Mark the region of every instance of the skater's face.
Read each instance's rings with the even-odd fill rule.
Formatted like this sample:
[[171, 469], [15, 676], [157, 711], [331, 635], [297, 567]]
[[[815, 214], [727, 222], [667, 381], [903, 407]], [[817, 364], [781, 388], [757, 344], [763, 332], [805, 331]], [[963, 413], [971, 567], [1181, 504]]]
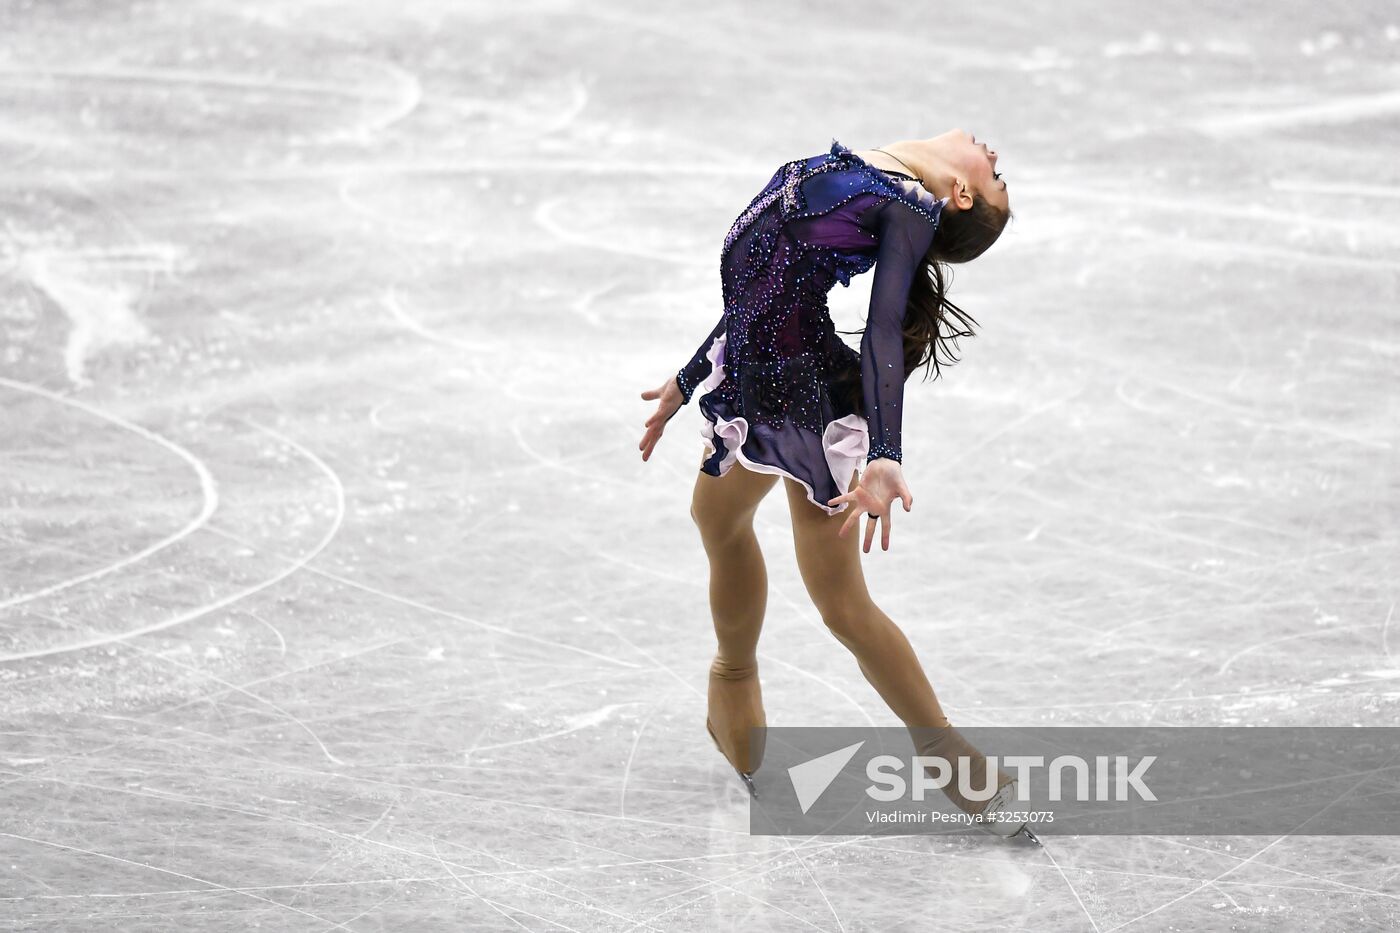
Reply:
[[953, 175], [950, 197], [955, 208], [961, 210], [970, 209], [974, 197], [981, 197], [1002, 212], [1009, 210], [1009, 197], [1006, 182], [998, 177], [997, 163], [998, 155], [986, 142], [977, 140], [974, 134], [955, 128], [939, 137], [945, 158]]

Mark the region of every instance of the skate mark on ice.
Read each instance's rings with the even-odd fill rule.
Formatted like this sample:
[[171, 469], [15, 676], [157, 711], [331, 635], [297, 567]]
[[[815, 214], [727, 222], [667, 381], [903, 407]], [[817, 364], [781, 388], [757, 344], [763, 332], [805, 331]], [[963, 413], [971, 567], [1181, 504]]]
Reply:
[[31, 658], [44, 657], [122, 642], [139, 636], [169, 629], [197, 619], [263, 591], [279, 583], [302, 569], [326, 549], [339, 531], [345, 517], [345, 490], [335, 472], [311, 451], [289, 438], [269, 428], [248, 422], [251, 426], [299, 452], [319, 468], [330, 481], [335, 493], [335, 516], [329, 528], [313, 548], [295, 559], [289, 567], [262, 582], [239, 590], [219, 599], [163, 620], [128, 631], [96, 636], [76, 643], [0, 656], [0, 663]]
[[217, 508], [219, 499], [216, 483], [205, 463], [188, 450], [165, 437], [118, 416], [35, 385], [0, 377], [0, 386], [35, 395], [78, 410], [135, 434], [170, 451], [189, 464], [199, 482], [202, 499], [200, 512], [181, 529], [135, 553], [98, 569], [37, 590], [0, 600], [0, 612], [108, 575], [147, 558], [179, 542], [204, 526]]

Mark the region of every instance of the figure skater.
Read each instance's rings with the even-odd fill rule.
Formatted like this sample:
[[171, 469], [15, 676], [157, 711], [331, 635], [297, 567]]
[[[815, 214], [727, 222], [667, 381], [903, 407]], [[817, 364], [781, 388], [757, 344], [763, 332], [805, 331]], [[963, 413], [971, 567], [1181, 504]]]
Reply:
[[[940, 349], [947, 357], [976, 322], [946, 298], [944, 263], [970, 262], [995, 242], [1011, 216], [1006, 183], [997, 171], [997, 153], [956, 128], [937, 136], [853, 152], [833, 138], [829, 152], [784, 163], [729, 228], [720, 254], [724, 313], [689, 362], [659, 388], [640, 393], [643, 400], [658, 400], [639, 447], [647, 461], [673, 414], [698, 394], [705, 448], [690, 508], [710, 564], [709, 596], [718, 648], [709, 673], [707, 731], [755, 797], [751, 775], [761, 762], [764, 714], [755, 653], [766, 606], [767, 578], [752, 520], [760, 502], [782, 476], [785, 484], [799, 569], [808, 593], [832, 635], [854, 654], [861, 672], [910, 731], [920, 754], [940, 756], [956, 770], [962, 757], [977, 778], [966, 785], [984, 793], [963, 795], [954, 779], [943, 790], [967, 814], [982, 814], [980, 825], [998, 835], [1034, 838], [1025, 824], [993, 820], [1013, 799], [1014, 779], [1000, 770], [993, 786], [985, 759], [949, 722], [904, 632], [871, 600], [851, 532], [865, 513], [863, 552], [869, 553], [878, 523], [882, 549], [889, 550], [894, 499], [910, 512], [914, 499], [902, 473], [901, 429], [904, 381], [922, 364], [938, 376]], [[838, 337], [826, 305], [829, 290], [874, 266], [871, 299], [858, 354]]]

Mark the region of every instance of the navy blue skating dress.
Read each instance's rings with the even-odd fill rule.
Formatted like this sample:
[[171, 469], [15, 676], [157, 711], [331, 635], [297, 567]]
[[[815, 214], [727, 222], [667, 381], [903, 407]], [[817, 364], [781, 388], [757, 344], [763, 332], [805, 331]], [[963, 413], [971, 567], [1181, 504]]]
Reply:
[[[702, 471], [723, 476], [737, 461], [751, 470], [790, 477], [805, 486], [807, 498], [830, 515], [844, 510], [849, 503], [830, 508], [827, 501], [846, 492], [855, 470], [876, 457], [902, 461], [900, 430], [904, 382], [902, 326], [910, 287], [933, 238], [944, 203], [907, 176], [875, 167], [833, 138], [829, 152], [784, 163], [729, 228], [721, 254], [724, 314], [676, 378], [685, 402], [698, 395], [707, 454]], [[871, 298], [859, 354], [840, 338], [828, 311], [827, 296], [834, 285], [873, 268]], [[860, 384], [858, 406], [835, 386]]]

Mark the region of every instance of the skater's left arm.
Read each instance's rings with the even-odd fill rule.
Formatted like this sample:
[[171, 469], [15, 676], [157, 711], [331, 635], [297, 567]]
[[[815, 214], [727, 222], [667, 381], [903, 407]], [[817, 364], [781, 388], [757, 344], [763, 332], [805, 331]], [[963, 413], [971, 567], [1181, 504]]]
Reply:
[[850, 513], [837, 534], [844, 538], [864, 513], [868, 518], [862, 549], [868, 554], [879, 522], [882, 549], [889, 549], [892, 519], [891, 502], [898, 497], [908, 512], [914, 499], [902, 475], [902, 414], [905, 374], [903, 323], [914, 275], [921, 273], [923, 258], [932, 241], [934, 229], [928, 220], [901, 201], [890, 200], [883, 208], [879, 220], [880, 240], [866, 326], [861, 345], [862, 394], [870, 445], [865, 469], [855, 489], [828, 501], [829, 506], [850, 503]]
[[880, 458], [902, 462], [902, 412], [906, 379], [903, 329], [908, 300], [914, 276], [921, 271], [922, 260], [932, 241], [934, 227], [899, 198], [884, 204], [879, 221], [879, 245], [866, 324], [861, 343], [862, 394], [870, 441], [867, 463]]

